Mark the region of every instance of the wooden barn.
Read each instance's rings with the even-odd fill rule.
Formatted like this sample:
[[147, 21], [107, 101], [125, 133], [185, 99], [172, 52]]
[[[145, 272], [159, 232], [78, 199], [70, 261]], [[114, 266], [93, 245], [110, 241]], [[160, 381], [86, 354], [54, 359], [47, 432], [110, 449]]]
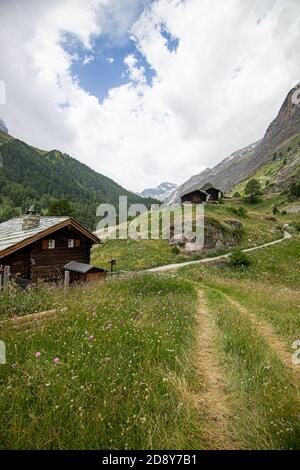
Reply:
[[97, 280], [104, 280], [106, 276], [107, 272], [105, 269], [94, 267], [89, 264], [81, 263], [74, 261], [69, 262], [64, 268], [64, 270], [70, 272], [70, 282], [85, 282]]
[[90, 253], [92, 245], [100, 243], [100, 240], [93, 234], [73, 219], [68, 217], [46, 217], [36, 214], [32, 208], [25, 216], [19, 218], [15, 218], [0, 224], [0, 269], [6, 266], [10, 266], [10, 272], [13, 277], [19, 277], [35, 283], [38, 279], [45, 280], [58, 280], [64, 273], [65, 266], [72, 261], [79, 263], [90, 264]]
[[214, 187], [209, 187], [211, 188], [205, 189], [205, 192], [209, 194], [209, 197], [208, 202], [216, 202], [220, 200], [223, 196], [223, 195], [222, 191]]
[[196, 189], [183, 194], [181, 197], [181, 203], [183, 204], [187, 203], [196, 204], [200, 204], [205, 203], [207, 202], [209, 198], [209, 194], [205, 191], [198, 189]]

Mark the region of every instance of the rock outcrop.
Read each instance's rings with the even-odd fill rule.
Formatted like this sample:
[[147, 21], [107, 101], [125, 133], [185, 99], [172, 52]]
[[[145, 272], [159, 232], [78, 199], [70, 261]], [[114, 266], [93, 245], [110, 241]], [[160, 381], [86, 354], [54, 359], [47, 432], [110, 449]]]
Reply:
[[4, 121], [0, 118], [0, 131], [7, 133], [8, 133], [8, 129]]

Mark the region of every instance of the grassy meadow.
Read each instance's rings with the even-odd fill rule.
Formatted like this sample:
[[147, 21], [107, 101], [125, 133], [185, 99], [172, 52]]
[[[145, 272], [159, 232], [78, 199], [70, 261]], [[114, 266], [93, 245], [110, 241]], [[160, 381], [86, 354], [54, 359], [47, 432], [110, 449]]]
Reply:
[[[265, 220], [272, 212], [273, 201], [265, 201], [249, 208], [245, 216], [237, 215], [238, 203], [208, 207], [209, 215], [222, 223], [229, 218], [240, 220], [246, 229], [240, 244], [244, 248], [282, 237], [281, 224], [288, 221], [293, 238], [249, 253], [250, 266], [234, 267], [227, 261], [189, 266], [169, 273], [148, 274], [137, 272], [147, 267], [190, 259], [186, 255], [173, 253], [165, 241], [110, 241], [93, 251], [93, 257], [101, 266], [112, 257], [117, 257], [118, 268], [138, 271], [108, 278], [106, 282], [72, 286], [66, 293], [62, 286], [39, 284], [22, 292], [14, 286], [0, 294], [0, 339], [6, 343], [8, 364], [0, 366], [0, 449], [300, 449], [300, 366], [292, 363], [292, 343], [300, 337], [300, 236], [296, 229], [299, 215], [277, 215], [276, 220]], [[11, 319], [31, 313], [65, 306], [66, 311], [18, 329]]]
[[[196, 295], [194, 286], [186, 280], [179, 281], [173, 278], [159, 279], [152, 276], [119, 280], [71, 289], [63, 301], [68, 311], [59, 318], [45, 319], [40, 326], [15, 332], [9, 325], [1, 327], [1, 339], [5, 341], [7, 350], [7, 364], [0, 367], [0, 448], [5, 449], [92, 449], [169, 448], [201, 447], [201, 430], [194, 436], [199, 423], [195, 413], [176, 392], [174, 382], [193, 383], [194, 373], [187, 357], [193, 343], [193, 329], [195, 318]], [[49, 308], [59, 304], [50, 288], [48, 294]], [[35, 307], [39, 306], [39, 290]], [[59, 359], [58, 364], [53, 362], [55, 358]], [[33, 295], [30, 291], [31, 305]], [[23, 298], [27, 294], [19, 293]]]
[[[218, 249], [190, 254], [174, 251], [173, 247], [168, 245], [168, 240], [142, 240], [131, 240], [133, 239], [121, 240], [104, 240], [104, 244], [93, 248], [92, 255], [92, 261], [94, 265], [103, 267], [108, 269], [110, 260], [114, 257], [117, 261], [117, 269], [127, 271], [136, 271], [155, 267], [160, 265], [177, 263], [204, 258], [208, 256], [216, 256], [228, 252], [228, 249]], [[247, 207], [247, 215], [240, 216], [238, 210], [246, 205], [227, 201], [226, 204], [218, 205], [209, 204], [205, 206], [205, 216], [215, 223], [219, 224], [225, 230], [231, 227], [224, 222], [230, 220], [236, 220], [242, 223], [244, 229], [240, 243], [241, 248], [247, 248], [278, 239], [282, 236], [282, 225], [288, 218], [278, 216], [277, 220], [266, 220], [272, 213], [272, 205], [269, 201], [267, 206], [262, 208], [258, 205]], [[298, 216], [290, 216], [289, 219], [293, 218]]]

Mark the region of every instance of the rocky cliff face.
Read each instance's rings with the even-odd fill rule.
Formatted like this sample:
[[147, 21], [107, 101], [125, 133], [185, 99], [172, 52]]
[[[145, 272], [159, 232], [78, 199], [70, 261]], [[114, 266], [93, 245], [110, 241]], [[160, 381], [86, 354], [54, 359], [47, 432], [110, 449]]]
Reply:
[[167, 205], [173, 202], [178, 202], [182, 193], [195, 187], [200, 187], [209, 182], [223, 190], [228, 190], [240, 182], [251, 176], [260, 168], [267, 163], [271, 162], [273, 155], [280, 146], [286, 141], [300, 132], [300, 83], [288, 93], [288, 94], [275, 120], [271, 123], [266, 132], [263, 139], [245, 148], [233, 153], [231, 156], [226, 158], [213, 168], [209, 168], [191, 178], [174, 192], [170, 196], [166, 201]]
[[252, 158], [248, 165], [250, 169], [256, 169], [268, 162], [271, 161], [273, 155], [279, 145], [294, 135], [300, 132], [300, 100], [298, 97], [298, 92], [300, 95], [300, 84], [299, 84], [289, 92], [275, 120], [269, 126], [261, 143], [254, 153]]
[[4, 121], [0, 118], [0, 131], [7, 133], [8, 133], [8, 129]]

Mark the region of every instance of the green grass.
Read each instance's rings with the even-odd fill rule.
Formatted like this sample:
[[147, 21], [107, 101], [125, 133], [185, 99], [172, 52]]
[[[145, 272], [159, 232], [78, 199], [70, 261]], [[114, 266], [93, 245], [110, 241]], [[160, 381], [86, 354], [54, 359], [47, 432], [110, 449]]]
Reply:
[[281, 362], [275, 353], [269, 346], [265, 338], [260, 335], [248, 320], [241, 315], [223, 296], [220, 292], [213, 289], [207, 289], [207, 295], [210, 309], [213, 313], [218, 332], [216, 341], [224, 372], [228, 379], [228, 392], [231, 396], [232, 412], [235, 417], [232, 424], [240, 440], [242, 448], [253, 449], [297, 449], [300, 445], [300, 425], [298, 417], [300, 409], [298, 401], [297, 390], [293, 384], [291, 376], [288, 370]]
[[[193, 384], [195, 377], [188, 359], [189, 352], [193, 346], [194, 315], [196, 302], [195, 288], [188, 281], [171, 278], [159, 279], [150, 275], [123, 280], [112, 280], [105, 283], [71, 289], [66, 296], [65, 303], [69, 311], [59, 319], [47, 320], [43, 329], [39, 327], [17, 332], [1, 328], [1, 339], [7, 343], [7, 364], [0, 367], [0, 448], [5, 449], [80, 449], [201, 448], [201, 432], [196, 414], [181, 398], [174, 387], [174, 376], [178, 382]], [[60, 357], [60, 364], [53, 364], [53, 357]], [[34, 358], [37, 351], [43, 353], [39, 359]], [[96, 337], [92, 342], [87, 339], [89, 335]], [[50, 289], [49, 295], [54, 297]], [[53, 307], [57, 302], [53, 299]]]
[[[2, 325], [0, 339], [6, 342], [8, 364], [0, 366], [0, 448], [31, 449], [207, 449], [207, 430], [211, 411], [195, 405], [205, 391], [201, 377], [201, 364], [196, 365], [195, 349], [197, 328], [201, 328], [201, 318], [196, 321], [197, 289], [204, 289], [214, 338], [212, 351], [225, 379], [225, 392], [230, 408], [229, 426], [241, 449], [300, 449], [299, 394], [290, 371], [281, 361], [255, 323], [232, 305], [227, 296], [238, 302], [258, 321], [267, 322], [292, 355], [291, 342], [300, 337], [300, 234], [291, 239], [248, 254], [251, 263], [249, 267], [231, 267], [227, 261], [214, 265], [195, 265], [184, 268], [173, 274], [153, 275], [138, 274], [109, 279], [103, 283], [72, 287], [66, 294], [61, 286], [49, 286], [42, 284], [23, 292], [13, 287], [0, 296], [0, 315], [2, 319], [57, 307], [67, 307], [67, 312], [28, 330], [12, 330], [9, 323]], [[165, 241], [130, 241], [111, 241], [95, 250], [92, 257], [98, 256], [98, 263], [103, 264], [116, 256], [119, 269], [137, 269], [181, 260], [184, 255], [173, 253]], [[272, 205], [270, 201], [262, 207], [249, 208], [247, 217], [237, 217], [228, 206], [209, 206], [208, 213], [222, 224], [229, 218], [240, 220], [245, 226], [247, 238], [243, 237], [242, 244], [247, 245], [252, 234], [257, 245], [278, 237], [281, 232], [273, 229], [283, 220], [268, 223], [263, 218]], [[60, 357], [60, 364], [53, 364], [53, 357]], [[215, 441], [217, 448], [221, 441], [216, 434]], [[37, 351], [43, 353], [39, 359], [34, 356]]]
[[[183, 253], [175, 253], [169, 245], [167, 240], [108, 240], [102, 245], [94, 247], [92, 254], [92, 262], [97, 266], [109, 267], [109, 261], [114, 257], [117, 261], [117, 270], [134, 271], [146, 269], [166, 264], [178, 263], [196, 259], [200, 259], [209, 256], [216, 256], [220, 254], [227, 253], [231, 249], [225, 247], [208, 251], [199, 252], [192, 255]], [[268, 221], [264, 219], [261, 212], [252, 211], [252, 207], [248, 209], [248, 215], [243, 217], [237, 215], [232, 211], [232, 207], [239, 208], [240, 205], [229, 202], [222, 205], [205, 205], [205, 216], [211, 223], [215, 223], [222, 230], [227, 230], [230, 235], [230, 226], [224, 223], [229, 220], [237, 220], [243, 224], [244, 230], [239, 244], [241, 248], [246, 248], [261, 244], [278, 239], [283, 235], [278, 221]]]
[[199, 265], [183, 268], [178, 272], [200, 286], [205, 286], [209, 309], [217, 327], [216, 347], [227, 380], [229, 397], [232, 404], [232, 412], [235, 417], [232, 423], [235, 434], [239, 436], [242, 447], [253, 449], [279, 449], [300, 448], [300, 431], [299, 422], [300, 408], [298, 400], [299, 392], [289, 371], [269, 344], [263, 334], [229, 302], [225, 295], [238, 302], [259, 322], [263, 321], [270, 325], [277, 336], [282, 341], [290, 355], [292, 365], [292, 341], [299, 339], [300, 323], [300, 290], [300, 236], [291, 239], [279, 244], [248, 254], [252, 264], [247, 268], [239, 268], [231, 267], [228, 262], [217, 265]]
[[[232, 195], [236, 192], [238, 192], [243, 196], [245, 195], [244, 190], [246, 185], [250, 179], [254, 178], [260, 181], [262, 189], [264, 189], [276, 182], [282, 170], [286, 170], [288, 167], [288, 176], [291, 177], [299, 174], [299, 160], [300, 138], [300, 134], [297, 134], [280, 145], [276, 150], [279, 158], [278, 160], [267, 163], [257, 170], [255, 174], [234, 186], [227, 194]], [[281, 153], [281, 157], [279, 157], [279, 153]]]

